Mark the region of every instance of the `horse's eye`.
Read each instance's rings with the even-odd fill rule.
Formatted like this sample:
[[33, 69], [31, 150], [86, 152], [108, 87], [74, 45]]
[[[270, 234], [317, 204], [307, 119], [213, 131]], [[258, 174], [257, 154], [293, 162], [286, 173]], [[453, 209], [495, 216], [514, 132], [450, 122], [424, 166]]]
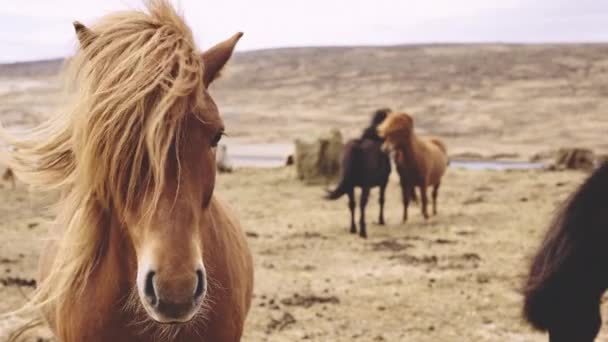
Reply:
[[211, 143], [211, 147], [217, 147], [223, 135], [225, 134], [223, 130], [218, 132], [217, 132], [213, 138], [212, 137]]

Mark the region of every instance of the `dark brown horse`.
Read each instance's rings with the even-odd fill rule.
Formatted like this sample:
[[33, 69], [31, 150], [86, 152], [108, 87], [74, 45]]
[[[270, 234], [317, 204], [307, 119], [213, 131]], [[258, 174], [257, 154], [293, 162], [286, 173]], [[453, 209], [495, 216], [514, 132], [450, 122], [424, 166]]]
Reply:
[[550, 342], [592, 342], [598, 334], [601, 325], [600, 304], [602, 295], [608, 287], [608, 165], [607, 162], [588, 178], [564, 205], [554, 219], [533, 261], [525, 289], [524, 315], [531, 324], [538, 329], [549, 332]]
[[360, 237], [367, 237], [365, 217], [365, 209], [371, 188], [380, 187], [379, 205], [380, 204], [379, 224], [384, 226], [384, 215], [385, 191], [391, 169], [389, 156], [382, 149], [383, 139], [377, 135], [376, 128], [387, 116], [389, 109], [381, 109], [375, 112], [369, 127], [364, 130], [361, 138], [348, 141], [344, 149], [342, 160], [342, 178], [336, 189], [328, 193], [326, 198], [332, 200], [338, 199], [346, 193], [350, 199], [348, 203], [351, 214], [351, 233], [356, 233], [357, 229], [355, 221], [355, 187], [361, 187], [360, 208]]

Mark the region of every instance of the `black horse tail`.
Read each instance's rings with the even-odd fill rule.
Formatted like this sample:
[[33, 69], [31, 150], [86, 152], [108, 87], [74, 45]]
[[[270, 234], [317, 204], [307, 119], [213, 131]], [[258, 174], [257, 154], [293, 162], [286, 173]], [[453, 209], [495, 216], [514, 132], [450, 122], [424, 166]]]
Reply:
[[601, 323], [599, 308], [600, 299], [608, 284], [608, 163], [605, 163], [592, 174], [565, 203], [550, 227], [532, 263], [525, 288], [524, 316], [536, 329], [549, 330], [551, 336], [569, 336], [578, 341], [592, 341], [599, 330]]
[[361, 154], [359, 143], [358, 141], [352, 144], [345, 149], [345, 153], [342, 160], [342, 174], [340, 182], [333, 191], [328, 191], [325, 198], [329, 200], [334, 200], [339, 198], [350, 191], [355, 186], [356, 170]]

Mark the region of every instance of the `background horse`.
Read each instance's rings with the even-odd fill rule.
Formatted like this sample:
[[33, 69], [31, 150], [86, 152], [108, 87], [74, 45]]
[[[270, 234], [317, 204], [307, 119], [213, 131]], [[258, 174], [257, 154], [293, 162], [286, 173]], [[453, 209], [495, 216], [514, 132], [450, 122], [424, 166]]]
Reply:
[[608, 192], [608, 163], [605, 163], [589, 177], [565, 204], [554, 219], [532, 263], [525, 290], [524, 316], [533, 326], [541, 330], [548, 330], [551, 342], [569, 341], [586, 342], [593, 341], [599, 332], [601, 324], [600, 305], [602, 295], [608, 287]]
[[404, 208], [403, 215], [403, 222], [407, 221], [408, 213], [407, 214], [410, 199], [415, 198], [415, 187], [419, 187], [420, 191], [422, 213], [425, 219], [429, 217], [427, 209], [427, 187], [432, 186], [433, 214], [437, 215], [437, 198], [442, 176], [446, 171], [448, 163], [447, 150], [444, 144], [438, 138], [424, 139], [418, 137], [414, 132], [414, 121], [407, 113], [391, 113], [378, 128], [379, 135], [386, 139], [385, 144], [389, 149], [394, 150], [395, 154], [394, 158], [400, 178]]
[[73, 97], [62, 115], [44, 124], [23, 139], [4, 136], [18, 150], [11, 154], [10, 165], [23, 180], [43, 190], [56, 190], [60, 195], [54, 225], [57, 234], [40, 257], [40, 285], [26, 309], [42, 309], [58, 339], [64, 342], [100, 341], [239, 341], [252, 297], [253, 272], [251, 256], [243, 233], [234, 215], [213, 194], [216, 173], [215, 149], [225, 129], [217, 108], [207, 90], [231, 55], [241, 33], [201, 54], [197, 51], [190, 30], [166, 1], [149, 1], [147, 12], [133, 11], [109, 15], [90, 29], [79, 23], [74, 23], [81, 49], [70, 62]]
[[371, 125], [363, 131], [362, 138], [350, 140], [345, 146], [342, 159], [342, 177], [336, 189], [328, 193], [327, 199], [334, 200], [347, 193], [349, 199], [348, 203], [351, 215], [351, 233], [356, 233], [357, 229], [355, 221], [355, 187], [361, 187], [360, 206], [360, 229], [359, 233], [361, 237], [367, 237], [365, 217], [365, 209], [371, 188], [378, 186], [380, 190], [379, 202], [380, 206], [379, 225], [385, 225], [384, 216], [385, 190], [391, 170], [389, 155], [382, 151], [382, 139], [377, 135], [376, 130], [378, 126], [387, 116], [389, 109], [380, 109], [373, 115]]
[[16, 187], [16, 183], [15, 176], [13, 171], [9, 166], [4, 172], [2, 175], [2, 180], [11, 184], [11, 189], [13, 189], [13, 191]]

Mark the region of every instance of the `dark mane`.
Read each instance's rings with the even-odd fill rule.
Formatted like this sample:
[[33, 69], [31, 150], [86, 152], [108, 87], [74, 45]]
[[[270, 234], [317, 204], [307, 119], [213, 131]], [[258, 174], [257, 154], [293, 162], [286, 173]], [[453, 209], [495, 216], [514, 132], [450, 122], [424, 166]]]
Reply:
[[377, 126], [382, 123], [387, 116], [392, 110], [389, 108], [383, 108], [376, 110], [376, 111], [373, 116], [371, 121], [370, 126]]
[[377, 141], [381, 141], [385, 140], [378, 135], [377, 131], [377, 127], [385, 120], [387, 116], [392, 110], [388, 108], [382, 108], [377, 110], [376, 110], [372, 117], [372, 119], [368, 127], [364, 130], [362, 134], [361, 139], [369, 139]]
[[608, 217], [608, 163], [605, 163], [592, 174], [563, 205], [556, 215], [545, 237], [532, 262], [528, 279], [524, 290], [525, 294], [524, 315], [531, 324], [540, 330], [548, 330], [552, 336], [567, 336], [573, 341], [592, 341], [599, 330], [601, 320], [599, 312], [600, 298], [608, 285]]

